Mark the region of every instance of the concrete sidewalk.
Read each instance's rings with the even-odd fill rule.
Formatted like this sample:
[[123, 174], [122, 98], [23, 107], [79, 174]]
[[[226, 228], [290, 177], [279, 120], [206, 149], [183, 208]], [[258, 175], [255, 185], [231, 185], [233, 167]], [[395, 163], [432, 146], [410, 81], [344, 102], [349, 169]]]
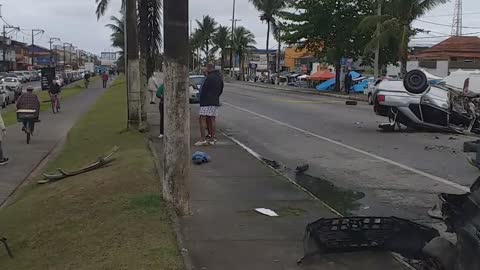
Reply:
[[[220, 270], [263, 270], [318, 269], [345, 270], [350, 269], [361, 270], [408, 269], [386, 252], [337, 254], [323, 255], [312, 263], [299, 267], [296, 263], [303, 255], [303, 241], [305, 225], [320, 218], [334, 217], [334, 214], [322, 206], [320, 202], [296, 187], [285, 178], [266, 166], [226, 137], [219, 134], [217, 145], [203, 148], [192, 147], [192, 152], [199, 150], [208, 153], [212, 158], [212, 163], [191, 167], [192, 175], [189, 185], [192, 216], [179, 218], [184, 246], [179, 247], [188, 250], [186, 254], [192, 262], [191, 269]], [[163, 141], [158, 139], [158, 115], [157, 106], [149, 105], [150, 137], [160, 158], [159, 165], [163, 164]], [[191, 106], [191, 114], [192, 146], [198, 137], [197, 106]], [[254, 208], [269, 208], [279, 213], [281, 217], [267, 217], [254, 212]]]
[[[26, 144], [26, 135], [21, 130], [21, 124], [17, 124], [7, 127], [7, 135], [5, 141], [1, 142], [4, 148], [5, 155], [11, 159], [7, 165], [0, 167], [0, 204], [2, 204], [29, 175], [38, 165], [41, 161], [47, 157], [55, 147], [67, 134], [81, 116], [94, 104], [97, 99], [105, 90], [101, 88], [101, 82], [99, 81], [89, 88], [63, 102], [60, 113], [54, 114], [50, 111], [41, 112], [40, 115], [41, 122], [36, 124], [34, 134], [29, 145]], [[96, 134], [92, 134], [93, 139]]]

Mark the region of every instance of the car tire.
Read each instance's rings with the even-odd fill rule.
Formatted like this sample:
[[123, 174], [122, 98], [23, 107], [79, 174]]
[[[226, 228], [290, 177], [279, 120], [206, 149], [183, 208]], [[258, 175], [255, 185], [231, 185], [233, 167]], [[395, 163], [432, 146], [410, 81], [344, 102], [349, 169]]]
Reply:
[[477, 152], [478, 147], [480, 143], [480, 140], [476, 140], [478, 141], [470, 141], [464, 142], [463, 149], [464, 152]]
[[406, 75], [403, 81], [403, 84], [405, 88], [409, 93], [414, 94], [421, 94], [425, 92], [429, 87], [428, 79], [427, 78], [425, 74], [425, 73], [420, 70], [410, 70]]
[[368, 104], [370, 105], [374, 105], [373, 97], [372, 93], [369, 93], [368, 96]]

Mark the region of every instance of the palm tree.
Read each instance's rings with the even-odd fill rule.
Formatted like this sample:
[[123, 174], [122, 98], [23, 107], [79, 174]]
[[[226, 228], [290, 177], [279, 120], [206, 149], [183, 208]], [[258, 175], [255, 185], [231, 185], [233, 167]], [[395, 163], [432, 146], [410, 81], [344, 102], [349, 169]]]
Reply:
[[214, 49], [217, 50], [221, 50], [220, 55], [221, 53], [221, 69], [223, 73], [224, 69], [225, 63], [224, 64], [225, 56], [225, 50], [228, 45], [229, 45], [230, 41], [230, 28], [225, 26], [219, 26], [213, 39], [213, 44], [215, 45]]
[[117, 66], [119, 67], [123, 67], [123, 69], [125, 64], [124, 59], [125, 41], [124, 28], [124, 22], [125, 18], [124, 17], [122, 13], [122, 17], [120, 20], [119, 18], [115, 16], [111, 16], [110, 19], [112, 23], [105, 25], [112, 30], [111, 39], [112, 43], [112, 47], [118, 48], [120, 49], [119, 54], [120, 55], [118, 60], [117, 61]]
[[190, 44], [191, 62], [192, 60], [191, 66], [192, 70], [195, 70], [200, 68], [200, 55], [199, 50], [201, 49], [202, 45], [201, 37], [199, 31], [195, 31], [195, 32], [191, 34], [190, 39], [189, 46]]
[[376, 15], [366, 17], [359, 26], [362, 29], [366, 30], [375, 28], [380, 21], [380, 30], [377, 36], [376, 34], [368, 45], [367, 43], [367, 49], [375, 47], [378, 41], [386, 41], [394, 36], [398, 39], [399, 47], [399, 57], [401, 61], [401, 76], [403, 77], [406, 73], [406, 65], [408, 57], [408, 45], [411, 37], [418, 31], [412, 27], [412, 22], [425, 14], [430, 10], [438, 5], [446, 3], [449, 0], [393, 0], [389, 1], [379, 0], [377, 1], [384, 1], [384, 14], [380, 16]]
[[287, 5], [287, 0], [249, 0], [255, 7], [261, 13], [260, 18], [261, 21], [265, 21], [267, 24], [267, 36], [266, 43], [267, 65], [268, 75], [270, 78], [270, 71], [271, 73], [270, 66], [269, 47], [270, 31], [272, 24], [276, 26], [276, 21], [275, 16], [279, 14]]
[[234, 32], [235, 39], [234, 40], [233, 48], [238, 55], [239, 55], [240, 63], [242, 78], [243, 79], [245, 59], [246, 54], [247, 54], [250, 48], [251, 50], [256, 43], [255, 39], [255, 35], [245, 28], [241, 26], [235, 29]]
[[208, 16], [203, 16], [203, 17], [202, 21], [196, 20], [198, 26], [197, 30], [201, 39], [202, 47], [203, 52], [205, 53], [207, 63], [210, 59], [210, 45], [212, 45], [213, 39], [213, 37], [216, 31], [217, 22], [211, 17], [207, 15]]

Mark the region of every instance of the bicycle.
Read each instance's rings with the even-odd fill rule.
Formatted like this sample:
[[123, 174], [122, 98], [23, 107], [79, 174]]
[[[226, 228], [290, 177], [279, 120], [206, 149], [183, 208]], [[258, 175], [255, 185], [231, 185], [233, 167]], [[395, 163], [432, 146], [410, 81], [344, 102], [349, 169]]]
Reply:
[[88, 88], [89, 84], [89, 80], [87, 79], [84, 80], [85, 88]]
[[52, 110], [54, 114], [59, 112], [60, 106], [60, 102], [58, 96], [58, 94], [51, 94], [51, 100]]
[[22, 129], [26, 134], [26, 140], [27, 144], [30, 144], [31, 138], [32, 132], [33, 134], [34, 124], [36, 122], [38, 122], [38, 114], [36, 110], [22, 109], [21, 110], [17, 110], [17, 120], [18, 122], [22, 122], [24, 125]]

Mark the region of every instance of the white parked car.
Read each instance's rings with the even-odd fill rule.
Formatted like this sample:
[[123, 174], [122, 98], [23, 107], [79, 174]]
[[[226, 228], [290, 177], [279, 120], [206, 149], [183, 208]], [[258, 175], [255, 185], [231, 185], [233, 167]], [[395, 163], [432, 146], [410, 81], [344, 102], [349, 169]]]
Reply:
[[3, 109], [4, 108], [10, 104], [15, 102], [15, 92], [12, 90], [8, 89], [2, 84], [0, 84], [0, 105]]
[[64, 81], [62, 77], [58, 75], [57, 76], [56, 74], [55, 79], [60, 86], [64, 86]]
[[189, 99], [190, 103], [198, 103], [200, 100], [200, 91], [203, 84], [206, 79], [206, 77], [202, 75], [190, 75], [189, 78]]

